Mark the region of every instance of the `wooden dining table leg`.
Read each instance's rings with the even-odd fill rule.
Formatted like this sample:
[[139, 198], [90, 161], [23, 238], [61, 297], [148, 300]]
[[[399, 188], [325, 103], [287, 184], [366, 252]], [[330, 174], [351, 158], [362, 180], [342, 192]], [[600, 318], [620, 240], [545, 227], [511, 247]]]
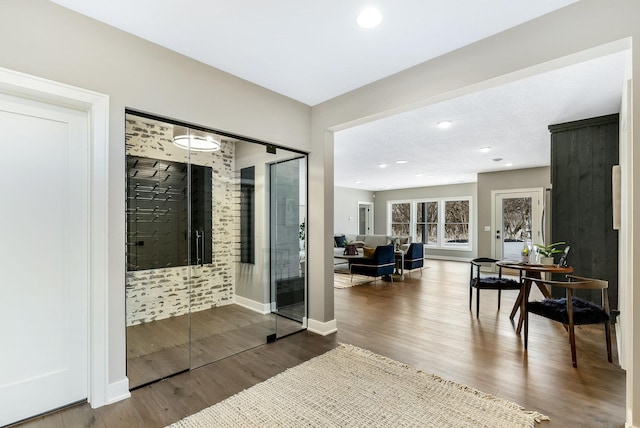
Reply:
[[[520, 312], [516, 332], [519, 336], [520, 335], [522, 328], [524, 318], [525, 314], [525, 306], [528, 299], [531, 286], [531, 280], [523, 280], [520, 292], [517, 300], [520, 304]], [[533, 282], [536, 279], [541, 279], [541, 276], [539, 272], [527, 272], [528, 277], [533, 278]], [[536, 282], [536, 283], [541, 290], [542, 291], [540, 284]], [[549, 294], [547, 290], [546, 294]]]
[[517, 311], [520, 309], [522, 298], [522, 291], [520, 291], [514, 304], [510, 315], [510, 319], [513, 320]]

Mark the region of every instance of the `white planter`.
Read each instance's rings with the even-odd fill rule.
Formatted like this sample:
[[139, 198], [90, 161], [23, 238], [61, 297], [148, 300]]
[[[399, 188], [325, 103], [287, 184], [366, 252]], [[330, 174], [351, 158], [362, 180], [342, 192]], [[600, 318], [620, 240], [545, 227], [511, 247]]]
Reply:
[[553, 265], [554, 263], [554, 258], [552, 257], [540, 257], [540, 263], [543, 265]]

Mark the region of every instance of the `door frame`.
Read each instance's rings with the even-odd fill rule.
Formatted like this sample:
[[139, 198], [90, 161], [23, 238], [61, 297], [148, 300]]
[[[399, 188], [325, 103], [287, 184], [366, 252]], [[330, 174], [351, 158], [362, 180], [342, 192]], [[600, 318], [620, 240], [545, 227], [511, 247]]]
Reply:
[[0, 67], [0, 92], [15, 96], [67, 107], [86, 112], [89, 128], [87, 139], [89, 143], [89, 155], [86, 159], [89, 179], [88, 236], [87, 249], [89, 253], [88, 262], [88, 341], [88, 372], [87, 399], [93, 409], [130, 396], [127, 384], [125, 393], [119, 386], [109, 388], [109, 341], [108, 318], [109, 311], [108, 266], [108, 159], [109, 97], [106, 95], [33, 76]]
[[[496, 199], [498, 195], [526, 193], [538, 193], [540, 199], [539, 200], [542, 205], [540, 208], [542, 214], [540, 220], [539, 230], [544, 236], [544, 229], [545, 225], [543, 224], [545, 205], [545, 189], [542, 187], [538, 187], [534, 188], [523, 188], [515, 189], [493, 190], [491, 192], [491, 257], [496, 258], [496, 253], [497, 255], [495, 234], [497, 225], [496, 220], [497, 209], [496, 204]], [[532, 244], [540, 241], [532, 236]]]
[[366, 217], [367, 228], [371, 231], [364, 234], [373, 234], [374, 224], [374, 203], [370, 202], [358, 201], [357, 216], [357, 232], [356, 234], [360, 235], [360, 228], [359, 230], [360, 222], [360, 208], [365, 206], [368, 210], [367, 219]]

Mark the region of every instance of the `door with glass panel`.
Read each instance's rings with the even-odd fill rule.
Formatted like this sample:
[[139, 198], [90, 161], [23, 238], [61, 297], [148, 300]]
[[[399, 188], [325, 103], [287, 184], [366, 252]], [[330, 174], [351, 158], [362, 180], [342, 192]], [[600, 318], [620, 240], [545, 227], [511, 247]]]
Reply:
[[306, 322], [307, 309], [306, 304], [306, 244], [307, 240], [306, 225], [307, 169], [306, 156], [282, 149], [277, 149], [276, 154], [277, 160], [269, 164], [269, 185], [270, 205], [269, 216], [270, 238], [270, 277], [272, 312], [276, 318], [276, 337], [282, 337], [301, 330]]
[[494, 192], [494, 244], [495, 258], [509, 260], [520, 260], [521, 252], [527, 240], [532, 245], [542, 243], [542, 235], [543, 189], [530, 189], [532, 190]]
[[266, 343], [271, 340], [301, 329], [306, 319], [306, 227], [306, 156], [262, 144], [169, 120], [133, 112], [126, 113], [127, 230], [126, 316], [127, 322], [127, 371], [131, 389], [208, 363]]

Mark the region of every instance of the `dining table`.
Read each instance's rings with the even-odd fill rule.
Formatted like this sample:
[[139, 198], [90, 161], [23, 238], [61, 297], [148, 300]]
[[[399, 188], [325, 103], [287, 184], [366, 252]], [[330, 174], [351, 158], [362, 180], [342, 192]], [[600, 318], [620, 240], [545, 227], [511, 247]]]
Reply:
[[495, 263], [503, 268], [518, 270], [520, 273], [520, 277], [525, 279], [521, 283], [520, 291], [511, 312], [510, 317], [513, 320], [517, 311], [520, 311], [516, 332], [519, 335], [521, 331], [524, 318], [524, 314], [526, 309], [526, 304], [532, 284], [535, 283], [545, 298], [552, 298], [551, 294], [544, 283], [536, 282], [537, 279], [542, 279], [542, 273], [559, 274], [569, 274], [573, 273], [573, 267], [569, 266], [547, 265], [520, 262], [516, 261], [503, 260]]

